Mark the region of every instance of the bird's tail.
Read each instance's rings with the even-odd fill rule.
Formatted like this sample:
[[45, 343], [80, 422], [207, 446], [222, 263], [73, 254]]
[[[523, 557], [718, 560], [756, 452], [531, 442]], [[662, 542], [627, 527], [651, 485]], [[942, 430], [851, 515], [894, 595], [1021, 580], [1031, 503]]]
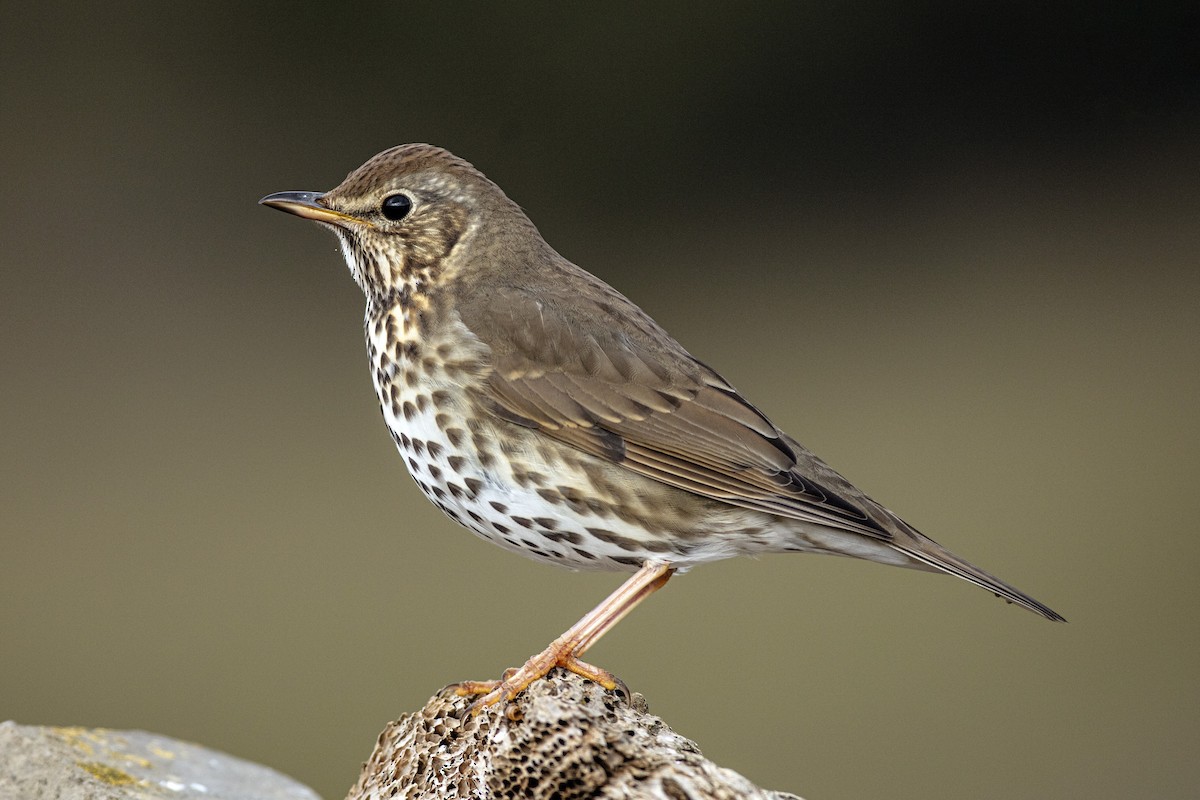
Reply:
[[923, 535], [913, 531], [914, 537], [911, 542], [893, 541], [890, 545], [908, 557], [934, 570], [955, 576], [990, 591], [1009, 602], [1023, 607], [1053, 621], [1067, 622], [1065, 618], [1047, 606], [996, 577], [953, 554]]

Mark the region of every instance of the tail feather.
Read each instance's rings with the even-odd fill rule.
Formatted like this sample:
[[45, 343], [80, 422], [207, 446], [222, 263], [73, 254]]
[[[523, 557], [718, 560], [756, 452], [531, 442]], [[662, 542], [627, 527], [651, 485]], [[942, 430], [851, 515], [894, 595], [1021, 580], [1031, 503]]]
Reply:
[[922, 535], [918, 534], [917, 546], [906, 546], [897, 542], [891, 545], [909, 557], [931, 568], [960, 578], [989, 591], [1011, 603], [1018, 605], [1053, 621], [1066, 622], [1064, 617], [1042, 603], [985, 571], [956, 556]]

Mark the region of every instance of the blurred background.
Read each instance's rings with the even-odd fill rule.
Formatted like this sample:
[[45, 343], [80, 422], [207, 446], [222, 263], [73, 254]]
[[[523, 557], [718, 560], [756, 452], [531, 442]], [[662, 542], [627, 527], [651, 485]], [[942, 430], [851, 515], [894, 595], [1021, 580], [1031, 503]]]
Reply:
[[994, 5], [937, 3], [557, 5], [211, 3], [185, 4], [6, 3], [0, 41], [0, 242], [0, 720], [150, 729], [269, 764], [339, 799], [384, 725], [456, 679], [493, 677], [545, 645], [623, 578], [556, 570], [502, 552], [451, 524], [418, 494], [384, 429], [369, 382], [361, 333], [362, 299], [328, 233], [255, 204], [269, 191], [329, 188], [375, 152], [407, 140], [435, 142], [474, 162], [526, 209], [553, 246], [628, 294], [802, 442], [926, 533], [1059, 610], [1072, 622], [1055, 626], [952, 579], [834, 558], [780, 556], [710, 565], [673, 581], [591, 652], [711, 758], [765, 786], [819, 798], [1193, 797], [1200, 774], [1200, 627], [1196, 626], [1200, 455], [1200, 34], [1196, 4]]

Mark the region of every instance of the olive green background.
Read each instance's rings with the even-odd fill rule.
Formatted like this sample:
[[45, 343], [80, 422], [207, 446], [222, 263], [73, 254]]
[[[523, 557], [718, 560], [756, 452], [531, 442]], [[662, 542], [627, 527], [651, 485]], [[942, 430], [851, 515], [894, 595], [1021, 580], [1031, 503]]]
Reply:
[[1059, 610], [1072, 622], [1055, 626], [952, 579], [827, 557], [779, 556], [709, 565], [675, 580], [591, 651], [710, 757], [762, 784], [820, 800], [863, 798], [1193, 797], [1200, 775], [1199, 477], [1200, 473], [1200, 73], [1195, 5], [921, 4], [580, 6], [387, 3], [5, 4], [0, 39], [0, 421], [0, 720], [158, 730], [270, 764], [336, 799], [350, 786], [380, 727], [455, 679], [493, 677], [544, 645], [616, 585], [620, 576], [561, 572], [499, 551], [444, 520], [416, 491], [379, 420], [361, 345], [361, 299], [328, 232], [254, 204], [272, 190], [327, 189], [376, 151], [404, 141], [432, 141], [474, 162], [526, 208], [552, 245], [631, 296], [784, 427], [924, 532]]

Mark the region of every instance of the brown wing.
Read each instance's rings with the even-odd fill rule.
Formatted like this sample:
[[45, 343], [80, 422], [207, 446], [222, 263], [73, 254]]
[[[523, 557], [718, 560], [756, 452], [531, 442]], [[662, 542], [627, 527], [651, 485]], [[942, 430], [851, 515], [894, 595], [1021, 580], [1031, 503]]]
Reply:
[[492, 351], [493, 367], [480, 400], [497, 415], [656, 480], [728, 503], [891, 540], [893, 533], [881, 525], [874, 504], [822, 462], [787, 437], [711, 369], [697, 361], [637, 307], [603, 283], [587, 281], [584, 293], [556, 296], [555, 290], [539, 291], [537, 298], [518, 288], [503, 289], [459, 308], [462, 320]]

